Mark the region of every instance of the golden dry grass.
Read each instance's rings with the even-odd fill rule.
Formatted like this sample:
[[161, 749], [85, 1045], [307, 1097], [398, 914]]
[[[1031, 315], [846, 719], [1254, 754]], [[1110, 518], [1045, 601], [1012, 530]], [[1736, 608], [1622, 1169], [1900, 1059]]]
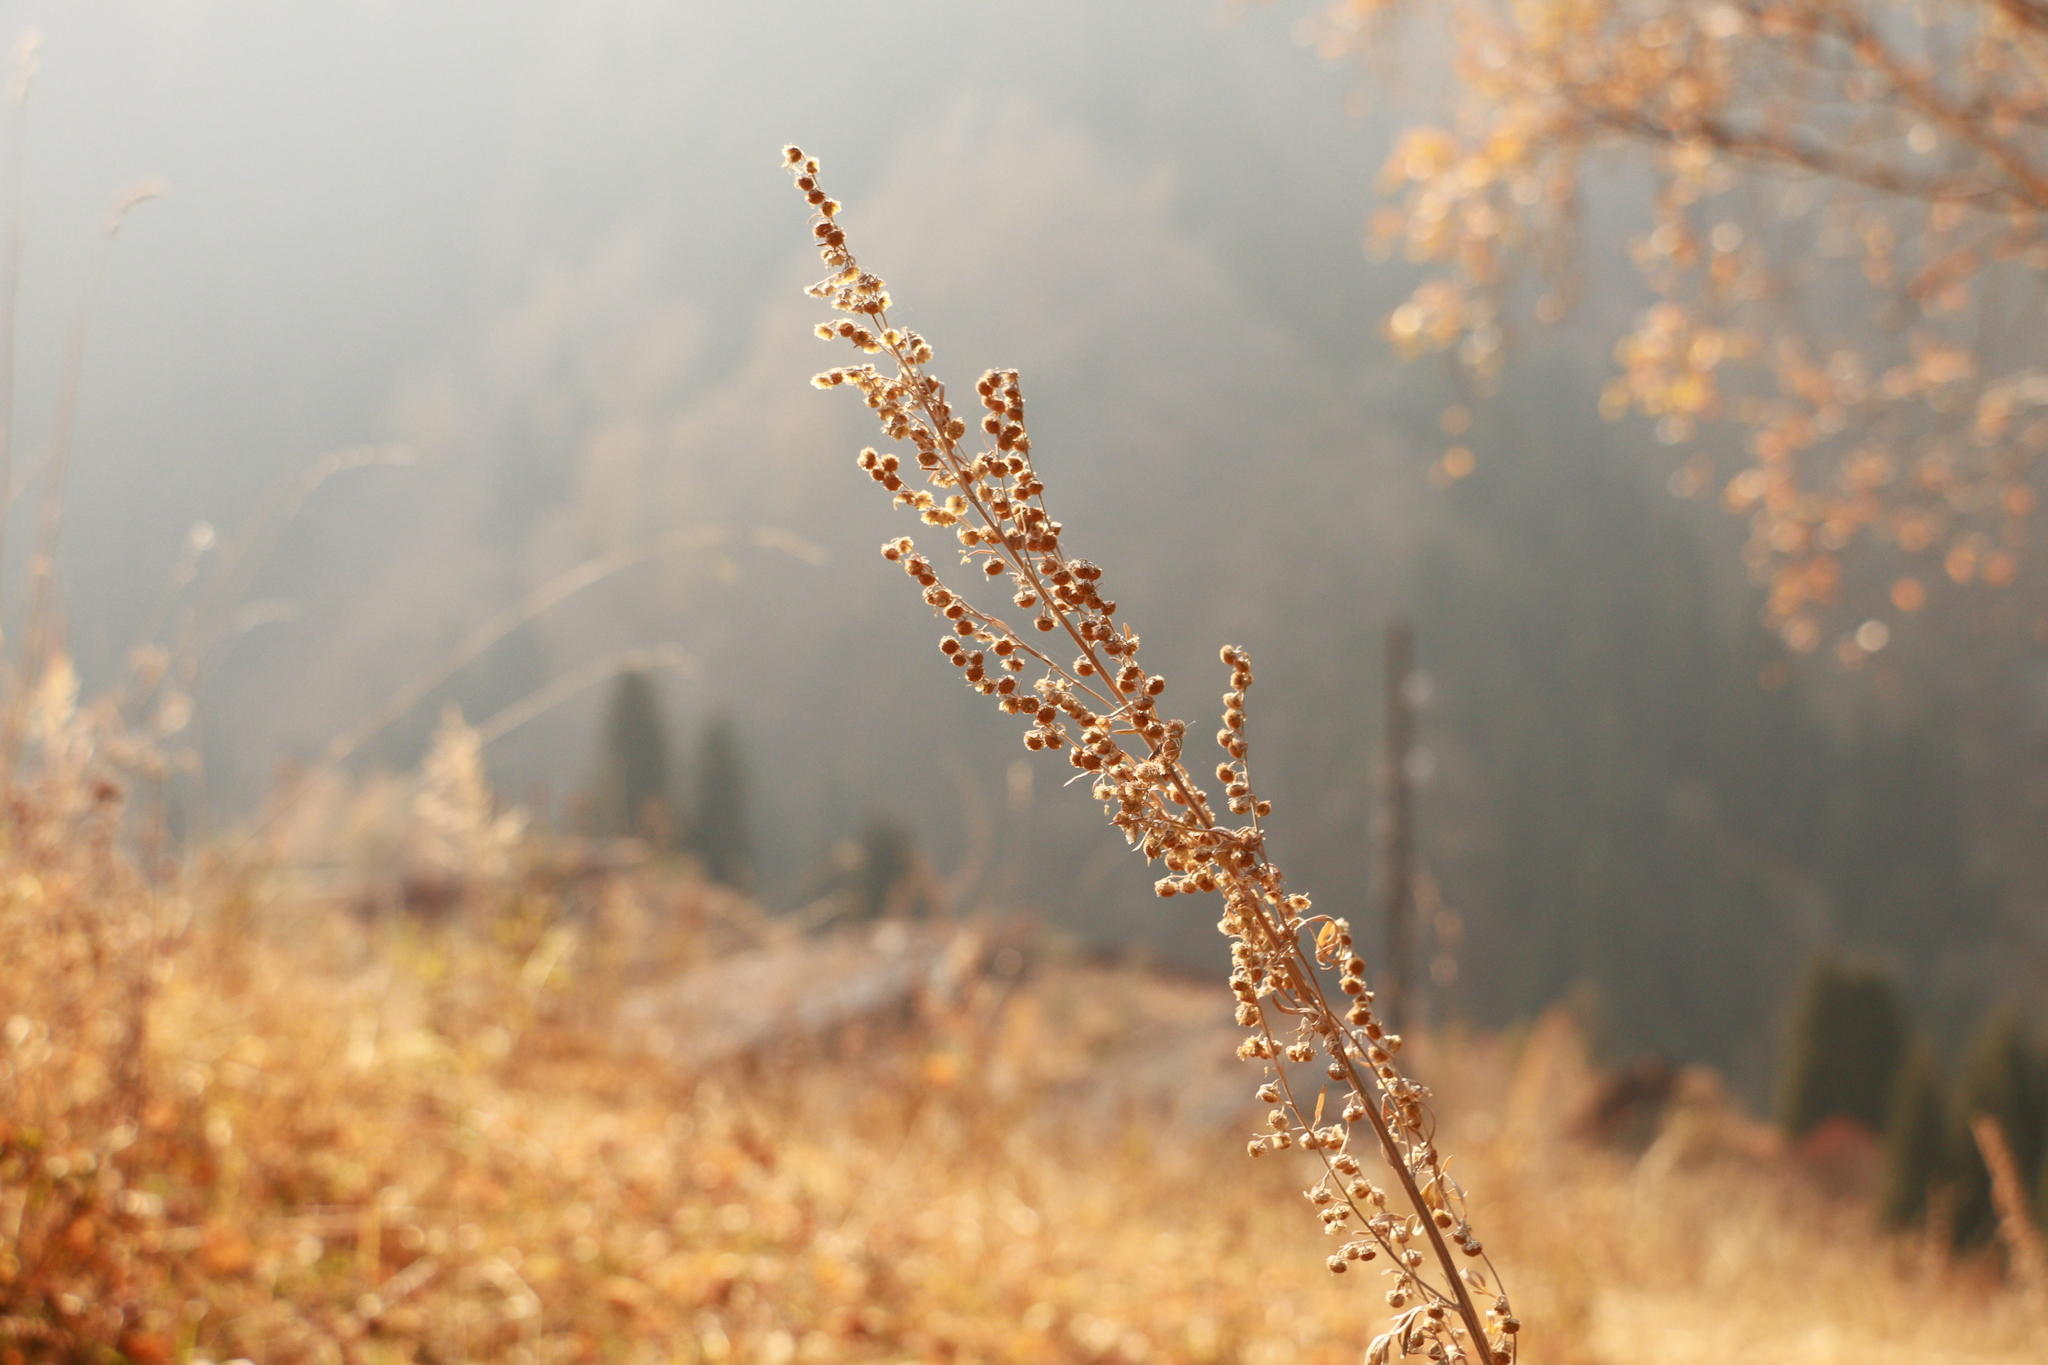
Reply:
[[[1232, 1001], [1218, 986], [1064, 958], [1023, 928], [887, 922], [811, 938], [675, 868], [519, 833], [482, 786], [471, 734], [449, 723], [410, 803], [379, 797], [383, 835], [335, 812], [324, 817], [374, 855], [328, 864], [308, 823], [273, 846], [294, 857], [150, 880], [123, 850], [142, 823], [123, 811], [119, 769], [148, 770], [109, 716], [52, 694], [0, 814], [0, 1327], [0, 1362], [928, 1361], [1356, 1362], [1380, 1316], [1371, 1275], [1327, 1275], [1295, 1168], [1244, 1158], [1253, 1083], [1236, 1061]], [[1515, 1275], [1534, 1362], [2036, 1361], [2047, 1320], [1984, 1261], [1959, 1265], [1875, 1232], [1864, 1204], [1827, 1196], [1703, 1075], [1693, 1075], [1641, 1154], [1592, 1149], [1566, 1136], [1593, 1080], [1577, 1033], [1559, 1014], [1518, 1035], [1418, 1038], [1413, 1065], [1438, 1089], [1464, 1181], [1491, 1209], [1496, 1255]], [[419, 910], [373, 888], [429, 890]]]
[[[100, 988], [52, 946], [48, 974], [17, 958], [6, 982], [11, 1041], [4, 1188], [6, 1359], [281, 1361], [1357, 1361], [1376, 1315], [1369, 1276], [1328, 1277], [1292, 1171], [1243, 1159], [1249, 1086], [1232, 1061], [1228, 1002], [1214, 986], [1033, 955], [1028, 940], [887, 928], [822, 943], [778, 935], [701, 885], [643, 875], [614, 884], [594, 914], [564, 919], [530, 889], [501, 889], [448, 924], [370, 921], [237, 877], [157, 976], [140, 1081], [119, 1089], [119, 1032], [54, 1007]], [[1862, 1207], [1825, 1197], [1703, 1083], [1642, 1156], [1590, 1150], [1561, 1136], [1589, 1075], [1575, 1036], [1560, 1017], [1524, 1036], [1442, 1039], [1416, 1056], [1456, 1120], [1464, 1181], [1489, 1204], [1499, 1259], [1517, 1277], [1532, 1361], [2035, 1361], [2046, 1324], [1982, 1265], [1952, 1266], [1875, 1234]], [[760, 982], [780, 964], [820, 996], [862, 980], [885, 982], [818, 1030], [731, 1027], [760, 990], [719, 992], [720, 980]], [[10, 924], [50, 911], [68, 853], [8, 876]], [[142, 914], [137, 881], [96, 884]], [[713, 1055], [697, 1038], [751, 1039]], [[240, 905], [233, 931], [206, 924]]]

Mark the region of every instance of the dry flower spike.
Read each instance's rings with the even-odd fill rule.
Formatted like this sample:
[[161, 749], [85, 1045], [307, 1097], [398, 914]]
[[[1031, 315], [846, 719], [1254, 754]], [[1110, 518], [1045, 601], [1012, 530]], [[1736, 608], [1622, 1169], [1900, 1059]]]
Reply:
[[[1248, 654], [1228, 645], [1220, 653], [1229, 676], [1218, 740], [1226, 821], [1184, 761], [1187, 724], [1158, 710], [1167, 681], [1139, 664], [1140, 638], [1107, 595], [1102, 568], [1068, 553], [1033, 460], [1018, 373], [991, 369], [974, 386], [981, 414], [971, 424], [927, 370], [933, 349], [921, 335], [890, 325], [887, 285], [856, 261], [813, 157], [789, 146], [784, 163], [813, 210], [812, 231], [829, 274], [807, 291], [844, 315], [816, 329], [888, 364], [862, 362], [819, 373], [816, 387], [854, 389], [905, 454], [861, 450], [858, 467], [926, 525], [951, 533], [967, 582], [986, 588], [1003, 579], [1017, 624], [941, 581], [939, 555], [920, 551], [909, 536], [885, 542], [880, 553], [901, 566], [945, 625], [937, 647], [967, 685], [1028, 723], [1022, 741], [1035, 752], [1063, 753], [1126, 839], [1166, 871], [1155, 887], [1162, 897], [1214, 892], [1224, 899], [1219, 929], [1232, 940], [1231, 986], [1246, 1035], [1238, 1053], [1266, 1071], [1257, 1098], [1270, 1107], [1267, 1126], [1247, 1141], [1252, 1156], [1299, 1146], [1313, 1156], [1318, 1178], [1306, 1194], [1327, 1235], [1343, 1239], [1326, 1264], [1333, 1275], [1381, 1261], [1393, 1321], [1367, 1352], [1374, 1365], [1409, 1354], [1469, 1365], [1505, 1365], [1515, 1359], [1518, 1324], [1466, 1213], [1465, 1198], [1435, 1144], [1427, 1091], [1398, 1068], [1401, 1039], [1381, 1024], [1348, 923], [1312, 912], [1308, 897], [1286, 890], [1261, 823], [1272, 810], [1252, 784], [1245, 700], [1255, 677]], [[1378, 1151], [1397, 1186], [1392, 1197], [1366, 1177], [1357, 1148]], [[1323, 1083], [1302, 1070], [1317, 1065], [1342, 1091], [1339, 1113], [1323, 1123]], [[1337, 973], [1337, 992], [1328, 991], [1318, 968]]]

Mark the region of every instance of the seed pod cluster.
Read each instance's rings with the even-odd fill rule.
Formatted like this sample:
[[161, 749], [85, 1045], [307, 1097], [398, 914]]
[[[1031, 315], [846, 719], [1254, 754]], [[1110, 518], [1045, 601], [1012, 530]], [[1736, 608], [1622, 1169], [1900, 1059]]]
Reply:
[[[1505, 1298], [1483, 1313], [1473, 1295], [1489, 1291], [1491, 1269], [1465, 1215], [1465, 1198], [1434, 1145], [1426, 1092], [1395, 1065], [1401, 1041], [1378, 1020], [1348, 923], [1313, 913], [1309, 897], [1287, 890], [1262, 825], [1273, 809], [1253, 786], [1247, 700], [1255, 676], [1248, 652], [1226, 645], [1219, 656], [1229, 675], [1218, 733], [1221, 810], [1196, 780], [1184, 755], [1188, 726], [1159, 710], [1168, 683], [1140, 663], [1140, 637], [1107, 594], [1101, 567], [1066, 551], [1063, 525], [1048, 513], [1016, 370], [987, 370], [975, 384], [973, 404], [955, 408], [944, 385], [926, 371], [933, 349], [922, 336], [890, 325], [887, 284], [857, 263], [813, 159], [791, 146], [785, 162], [814, 211], [812, 229], [829, 274], [807, 291], [845, 316], [816, 331], [888, 361], [829, 368], [813, 384], [858, 392], [900, 454], [861, 450], [858, 467], [925, 525], [950, 531], [967, 582], [984, 587], [1005, 579], [1012, 616], [942, 581], [935, 559], [903, 536], [882, 545], [882, 556], [903, 568], [943, 626], [937, 648], [968, 686], [1023, 722], [1026, 749], [1059, 754], [1090, 783], [1109, 823], [1163, 873], [1154, 886], [1161, 897], [1216, 893], [1224, 903], [1218, 927], [1232, 941], [1230, 987], [1245, 1037], [1238, 1053], [1267, 1072], [1256, 1093], [1269, 1115], [1246, 1145], [1253, 1157], [1298, 1146], [1316, 1161], [1320, 1179], [1306, 1193], [1327, 1234], [1345, 1239], [1329, 1271], [1383, 1259], [1396, 1320], [1383, 1342], [1446, 1364], [1493, 1365], [1515, 1358]], [[1342, 1094], [1336, 1122], [1323, 1123], [1325, 1091], [1302, 1107], [1311, 1085], [1299, 1069], [1318, 1060]], [[1393, 1173], [1401, 1207], [1363, 1176], [1356, 1148], [1378, 1153]], [[1337, 990], [1326, 990], [1323, 971], [1337, 973]]]

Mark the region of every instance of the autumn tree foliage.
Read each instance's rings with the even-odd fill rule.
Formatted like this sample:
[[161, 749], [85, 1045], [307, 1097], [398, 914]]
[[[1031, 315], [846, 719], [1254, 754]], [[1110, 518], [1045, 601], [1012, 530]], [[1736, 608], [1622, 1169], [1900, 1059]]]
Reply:
[[1582, 293], [1588, 189], [1647, 195], [1648, 216], [1626, 250], [1651, 299], [1616, 343], [1601, 411], [1649, 418], [1660, 441], [1692, 451], [1672, 484], [1686, 494], [1716, 494], [1751, 527], [1745, 560], [1767, 592], [1763, 619], [1795, 651], [1828, 642], [1852, 664], [1890, 637], [1886, 618], [1920, 611], [1935, 595], [2008, 585], [2020, 574], [2040, 452], [2048, 445], [2048, 334], [2038, 324], [2048, 252], [2048, 4], [2024, 0], [1328, 0], [1308, 21], [1325, 54], [1373, 60], [1448, 33], [1458, 92], [1447, 120], [1405, 132], [1381, 172], [1387, 202], [1368, 226], [1369, 247], [1431, 268], [1384, 328], [1401, 354], [1447, 353], [1482, 391], [1497, 373], [1517, 324], [1561, 319]]

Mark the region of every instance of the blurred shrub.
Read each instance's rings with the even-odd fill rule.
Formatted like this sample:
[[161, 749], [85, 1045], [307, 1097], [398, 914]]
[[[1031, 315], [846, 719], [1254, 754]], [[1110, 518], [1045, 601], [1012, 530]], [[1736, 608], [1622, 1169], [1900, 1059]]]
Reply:
[[1823, 954], [1811, 963], [1797, 994], [1782, 1063], [1776, 1109], [1779, 1124], [1791, 1137], [1802, 1137], [1826, 1119], [1838, 1115], [1858, 1120], [1873, 1132], [1885, 1130], [1892, 1109], [1894, 1084], [1906, 1049], [1905, 1013], [1888, 975], [1876, 966], [1843, 962]]
[[906, 827], [888, 816], [876, 815], [867, 820], [857, 840], [843, 841], [834, 851], [835, 891], [845, 898], [844, 917], [858, 921], [886, 918], [923, 918], [934, 912], [938, 901], [937, 889], [926, 860]]

